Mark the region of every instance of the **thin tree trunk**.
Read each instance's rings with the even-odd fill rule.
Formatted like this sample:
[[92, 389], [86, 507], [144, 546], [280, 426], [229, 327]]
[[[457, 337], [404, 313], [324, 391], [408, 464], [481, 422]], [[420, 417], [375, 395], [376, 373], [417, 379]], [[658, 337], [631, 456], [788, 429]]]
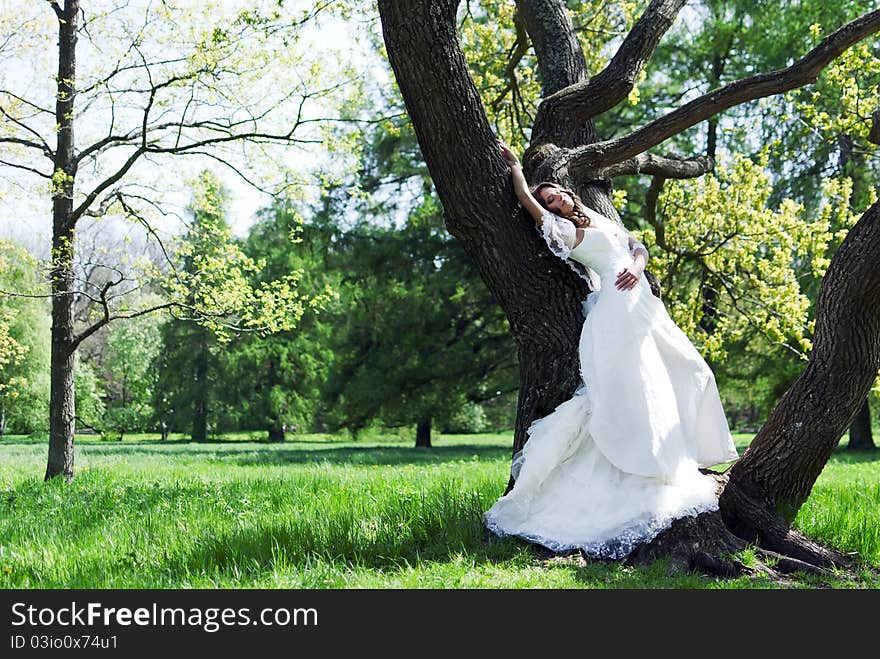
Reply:
[[279, 421], [270, 425], [268, 429], [268, 435], [269, 441], [274, 442], [281, 442], [285, 441], [285, 429], [284, 425]]
[[871, 426], [870, 408], [868, 398], [865, 398], [862, 405], [849, 429], [849, 440], [847, 448], [851, 450], [874, 450], [877, 448], [873, 441]]
[[75, 222], [72, 216], [75, 175], [73, 117], [76, 36], [79, 13], [79, 0], [67, 0], [59, 20], [59, 57], [56, 106], [57, 142], [54, 164], [53, 195], [53, 249], [51, 260], [52, 319], [51, 340], [49, 444], [46, 479], [61, 475], [68, 481], [73, 479], [75, 415], [74, 382], [75, 349], [73, 309], [73, 256], [75, 232]]
[[429, 448], [431, 447], [431, 432], [432, 422], [431, 417], [418, 422], [416, 434], [416, 447]]
[[203, 442], [207, 440], [208, 392], [208, 349], [203, 332], [199, 348], [200, 352], [196, 359], [195, 368], [193, 411], [193, 424], [191, 440]]

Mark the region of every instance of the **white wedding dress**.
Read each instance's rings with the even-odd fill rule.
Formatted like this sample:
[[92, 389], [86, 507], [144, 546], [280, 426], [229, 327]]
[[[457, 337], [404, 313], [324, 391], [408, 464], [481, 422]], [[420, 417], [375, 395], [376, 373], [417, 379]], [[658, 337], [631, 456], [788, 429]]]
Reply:
[[711, 369], [681, 329], [671, 320], [662, 302], [653, 295], [643, 273], [634, 289], [620, 290], [614, 285], [618, 272], [632, 264], [634, 251], [645, 249], [625, 228], [598, 213], [590, 212], [591, 223], [577, 247], [574, 224], [545, 211], [541, 229], [550, 248], [560, 257], [574, 260], [588, 267], [593, 291], [587, 297], [579, 350], [582, 384], [573, 397], [530, 426], [526, 445], [513, 459], [514, 487], [484, 514], [485, 525], [498, 536], [515, 535], [558, 552], [580, 549], [594, 558], [620, 559], [641, 543], [649, 541], [678, 518], [718, 508], [714, 479], [697, 470], [738, 458]]

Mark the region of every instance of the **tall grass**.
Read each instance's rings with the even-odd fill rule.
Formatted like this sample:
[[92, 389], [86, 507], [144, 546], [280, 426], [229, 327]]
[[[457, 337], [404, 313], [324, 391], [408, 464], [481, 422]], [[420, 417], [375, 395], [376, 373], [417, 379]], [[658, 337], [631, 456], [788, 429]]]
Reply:
[[[523, 542], [492, 537], [481, 525], [481, 515], [503, 491], [508, 469], [510, 437], [502, 435], [440, 436], [433, 449], [416, 449], [389, 436], [357, 443], [313, 434], [282, 445], [244, 440], [195, 444], [179, 441], [127, 440], [121, 443], [78, 439], [75, 481], [43, 483], [46, 442], [22, 439], [0, 441], [0, 584], [7, 588], [576, 588], [719, 588], [774, 587], [758, 579], [717, 580], [695, 575], [670, 576], [663, 561], [645, 569], [626, 568], [616, 563], [539, 559]], [[795, 523], [807, 534], [847, 551], [858, 551], [869, 566], [880, 567], [880, 475], [875, 456], [849, 456], [842, 452], [832, 459]], [[870, 576], [857, 585], [878, 585]], [[740, 448], [751, 438], [738, 437]]]

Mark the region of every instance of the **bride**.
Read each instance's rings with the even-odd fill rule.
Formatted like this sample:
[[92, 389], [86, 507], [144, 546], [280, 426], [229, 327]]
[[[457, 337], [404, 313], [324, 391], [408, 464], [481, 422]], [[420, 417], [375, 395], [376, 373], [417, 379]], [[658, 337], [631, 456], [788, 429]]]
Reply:
[[499, 148], [511, 168], [514, 189], [522, 206], [536, 221], [550, 249], [561, 258], [575, 260], [589, 269], [592, 291], [587, 297], [579, 350], [582, 385], [569, 400], [529, 427], [527, 443], [512, 461], [515, 486], [484, 514], [485, 525], [498, 536], [514, 535], [558, 552], [581, 550], [593, 558], [618, 559], [627, 556], [638, 544], [649, 541], [678, 518], [718, 509], [714, 479], [698, 470], [738, 458], [711, 369], [681, 329], [671, 320], [662, 302], [653, 295], [643, 273], [648, 257], [647, 249], [619, 224], [587, 207], [572, 191], [547, 182], [529, 190], [516, 155], [499, 141]]

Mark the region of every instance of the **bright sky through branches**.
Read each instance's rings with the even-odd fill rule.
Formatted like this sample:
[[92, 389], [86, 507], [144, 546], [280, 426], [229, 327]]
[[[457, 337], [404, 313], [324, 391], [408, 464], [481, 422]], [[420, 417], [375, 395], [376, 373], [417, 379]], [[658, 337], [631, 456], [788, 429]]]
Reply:
[[[325, 96], [317, 96], [304, 106], [304, 118], [337, 117], [337, 102], [350, 75], [344, 67], [362, 66], [369, 48], [360, 44], [354, 29], [332, 12], [335, 2], [324, 2], [325, 9], [281, 49], [290, 59], [269, 59], [265, 64], [243, 47], [235, 63], [247, 72], [250, 93], [241, 98], [242, 107], [263, 97], [278, 108], [280, 126], [294, 114], [300, 101], [294, 93], [286, 104], [277, 101], [282, 93], [331, 89]], [[203, 38], [215, 24], [235, 18], [241, 10], [258, 8], [265, 13], [275, 9], [275, 0], [176, 1], [167, 3], [156, 0], [82, 0], [88, 38], [81, 34], [77, 49], [77, 82], [80, 89], [99, 79], [131, 53], [131, 44], [141, 37], [137, 32], [148, 13], [174, 4], [173, 24], [155, 22], [141, 44], [147, 58], [174, 57], [177, 44], [187, 49], [186, 37]], [[0, 87], [54, 111], [54, 78], [57, 67], [57, 20], [48, 3], [0, 0]], [[187, 182], [206, 166], [216, 173], [232, 193], [229, 222], [236, 234], [242, 235], [254, 219], [254, 213], [271, 199], [243, 181], [235, 172], [206, 156], [144, 157], [130, 173], [131, 180], [159, 198], [173, 214], [156, 222], [169, 233], [180, 229], [173, 215], [182, 215], [190, 197]], [[51, 201], [46, 180], [22, 170], [0, 165], [0, 236], [10, 237], [44, 257], [51, 241]], [[306, 196], [318, 182], [310, 174], [319, 168], [331, 170], [337, 161], [327, 157], [319, 124], [310, 124], [301, 136], [315, 143], [278, 147], [269, 155], [270, 147], [229, 149], [223, 155], [232, 165], [253, 179], [252, 171], [261, 174], [270, 171], [270, 160], [295, 173], [297, 182]], [[112, 113], [118, 129], [129, 130], [143, 110], [142, 100], [121, 98], [112, 108], [101, 93], [77, 103], [76, 143], [79, 151], [108, 133]], [[125, 159], [121, 150], [110, 152], [100, 165], [84, 163], [77, 178], [77, 191], [81, 196]], [[51, 169], [49, 161], [35, 149], [16, 152], [14, 160], [45, 172]], [[284, 17], [299, 18], [315, 10], [316, 2], [289, 1], [284, 4]], [[44, 134], [49, 145], [54, 148], [51, 113], [39, 113], [29, 120]], [[229, 114], [216, 116], [238, 120], [237, 98], [220, 97], [214, 107], [230, 107]], [[172, 104], [155, 111], [172, 117], [181, 110]], [[130, 77], [128, 84], [142, 86], [145, 81]], [[280, 31], [265, 40], [285, 38]], [[12, 160], [4, 146], [2, 160]], [[0, 102], [10, 103], [7, 94]]]

